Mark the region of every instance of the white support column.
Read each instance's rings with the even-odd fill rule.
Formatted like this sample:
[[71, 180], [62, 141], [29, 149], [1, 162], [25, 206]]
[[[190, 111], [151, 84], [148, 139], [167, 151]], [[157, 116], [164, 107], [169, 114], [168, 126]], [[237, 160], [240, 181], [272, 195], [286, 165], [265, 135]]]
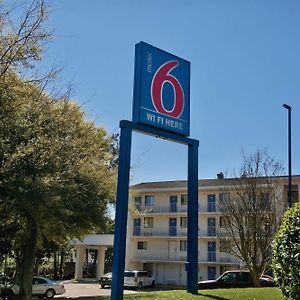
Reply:
[[98, 249], [97, 266], [97, 270], [96, 275], [98, 280], [104, 273], [104, 269], [105, 257], [105, 251], [108, 249], [105, 247], [99, 247]]
[[81, 280], [83, 277], [83, 269], [85, 257], [85, 249], [86, 249], [84, 245], [76, 245], [76, 255], [75, 272], [75, 280]]

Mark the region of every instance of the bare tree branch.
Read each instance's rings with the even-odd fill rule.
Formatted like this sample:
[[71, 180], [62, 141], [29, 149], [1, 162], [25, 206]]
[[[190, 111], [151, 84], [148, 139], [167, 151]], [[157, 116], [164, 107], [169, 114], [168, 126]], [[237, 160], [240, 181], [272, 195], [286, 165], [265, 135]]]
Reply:
[[5, 9], [0, 14], [1, 25], [0, 28], [0, 77], [2, 78], [8, 70], [12, 69], [15, 71], [17, 66], [26, 69], [30, 69], [34, 67], [34, 62], [40, 60], [44, 42], [49, 39], [50, 35], [49, 31], [43, 28], [43, 24], [47, 18], [46, 7], [44, 0], [32, 0], [28, 7], [26, 6], [25, 12], [19, 23], [14, 22], [11, 16], [13, 10]]
[[243, 163], [241, 167], [239, 175], [234, 174], [234, 178], [230, 178], [224, 179], [224, 197], [219, 202], [218, 206], [226, 225], [225, 227], [226, 235], [229, 239], [220, 235], [221, 241], [226, 240], [227, 252], [241, 259], [249, 270], [255, 285], [259, 285], [259, 276], [271, 261], [271, 243], [278, 226], [279, 218], [282, 214], [282, 206], [278, 205], [282, 200], [278, 191], [278, 175], [282, 174], [282, 169], [281, 165], [268, 155], [267, 151], [262, 151], [258, 150], [253, 154], [249, 155], [243, 154]]

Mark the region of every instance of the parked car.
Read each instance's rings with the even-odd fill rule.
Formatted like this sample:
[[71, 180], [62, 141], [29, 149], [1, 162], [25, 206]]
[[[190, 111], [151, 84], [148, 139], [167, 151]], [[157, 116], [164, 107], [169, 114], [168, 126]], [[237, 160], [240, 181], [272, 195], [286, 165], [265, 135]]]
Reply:
[[[132, 271], [125, 271], [124, 274], [124, 287], [133, 287], [137, 288], [148, 287], [154, 287], [155, 285], [155, 281], [153, 277], [149, 275], [147, 271], [134, 270]], [[100, 277], [99, 282], [101, 286], [102, 289], [106, 286], [111, 286], [112, 282], [112, 273], [107, 273]]]
[[155, 282], [154, 278], [150, 275], [149, 275], [147, 271], [143, 271], [136, 270], [132, 271], [125, 271], [124, 274], [124, 286], [129, 287], [134, 287], [138, 288], [147, 287], [153, 287], [155, 286]]
[[[64, 283], [54, 281], [44, 277], [38, 276], [34, 276], [33, 278], [32, 291], [32, 295], [38, 296], [42, 296], [48, 299], [52, 299], [55, 295], [60, 295], [65, 293]], [[10, 287], [14, 294], [18, 296], [20, 287], [18, 283], [19, 282], [14, 282]]]
[[[198, 288], [201, 289], [206, 289], [229, 288], [237, 288], [250, 287], [254, 287], [254, 284], [249, 271], [245, 270], [231, 270], [233, 271], [228, 271], [224, 272], [221, 276], [214, 280], [210, 280], [202, 281], [198, 282]], [[266, 277], [262, 275], [259, 280], [262, 287], [268, 287], [275, 286], [275, 282], [270, 276]]]
[[110, 272], [108, 273], [107, 273], [100, 277], [99, 281], [101, 288], [105, 288], [105, 286], [111, 286], [112, 282], [112, 273]]

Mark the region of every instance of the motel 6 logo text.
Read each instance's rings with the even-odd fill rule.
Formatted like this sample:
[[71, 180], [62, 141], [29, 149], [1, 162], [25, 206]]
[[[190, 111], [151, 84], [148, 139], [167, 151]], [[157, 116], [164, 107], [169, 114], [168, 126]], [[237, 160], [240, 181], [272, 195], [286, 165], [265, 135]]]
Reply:
[[[153, 77], [151, 88], [151, 96], [154, 108], [158, 112], [165, 115], [173, 117], [177, 119], [181, 116], [184, 106], [184, 95], [182, 87], [180, 83], [175, 76], [174, 76], [169, 73], [179, 65], [178, 61], [169, 61], [164, 64], [158, 69]], [[172, 85], [174, 93], [174, 102], [173, 107], [169, 110], [164, 107], [163, 100], [163, 88], [165, 83], [168, 83]]]
[[141, 123], [171, 132], [185, 136], [189, 136], [190, 108], [190, 63], [185, 60], [143, 42], [136, 45], [135, 67], [134, 86], [133, 122]]

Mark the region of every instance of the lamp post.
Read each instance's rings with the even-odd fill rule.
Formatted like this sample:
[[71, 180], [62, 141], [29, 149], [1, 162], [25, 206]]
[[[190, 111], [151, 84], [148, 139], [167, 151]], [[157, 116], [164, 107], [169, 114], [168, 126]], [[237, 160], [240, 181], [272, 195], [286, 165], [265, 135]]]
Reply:
[[288, 204], [290, 208], [292, 205], [292, 184], [291, 165], [291, 106], [287, 105], [288, 104], [283, 104], [283, 107], [287, 109], [288, 111], [288, 174]]

